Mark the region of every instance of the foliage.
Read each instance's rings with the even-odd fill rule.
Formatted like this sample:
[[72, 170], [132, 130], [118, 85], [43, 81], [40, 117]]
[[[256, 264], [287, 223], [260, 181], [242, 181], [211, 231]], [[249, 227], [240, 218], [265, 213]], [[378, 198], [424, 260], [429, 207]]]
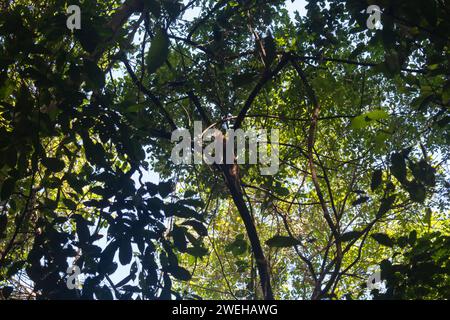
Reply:
[[[366, 27], [368, 0], [306, 1], [305, 14], [287, 12], [286, 1], [241, 0], [231, 1], [126, 0], [80, 1], [82, 28], [73, 32], [66, 28], [66, 0], [35, 1], [21, 0], [1, 2], [0, 38], [0, 297], [24, 299], [214, 299], [334, 299], [367, 297], [367, 289], [360, 287], [373, 266], [380, 265], [387, 284], [387, 293], [373, 293], [373, 298], [432, 299], [448, 298], [449, 202], [448, 166], [450, 82], [449, 78], [449, 4], [443, 1], [381, 0], [383, 29], [370, 30]], [[260, 175], [260, 164], [176, 165], [169, 160], [172, 151], [171, 132], [180, 127], [192, 131], [196, 119], [205, 127], [280, 130], [279, 152], [280, 170], [273, 176]], [[84, 276], [81, 289], [69, 290], [67, 267], [77, 265]], [[148, 172], [161, 179], [150, 179]]]

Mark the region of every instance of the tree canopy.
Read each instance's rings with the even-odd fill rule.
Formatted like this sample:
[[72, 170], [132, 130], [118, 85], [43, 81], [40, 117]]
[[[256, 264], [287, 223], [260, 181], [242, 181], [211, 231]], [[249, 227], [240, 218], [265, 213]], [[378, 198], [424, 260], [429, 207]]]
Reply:
[[[0, 299], [444, 299], [450, 297], [449, 147], [450, 62], [450, 2], [442, 0], [347, 0], [343, 1], [237, 0], [229, 1], [131, 0], [4, 0], [0, 4]], [[261, 164], [237, 163], [209, 164], [176, 164], [170, 160], [175, 142], [171, 141], [172, 131], [183, 128], [192, 133], [197, 120], [206, 128], [279, 130], [279, 142], [268, 151], [278, 150], [279, 171], [272, 175], [261, 175]], [[81, 29], [68, 29], [69, 5], [78, 5], [81, 10]], [[375, 3], [381, 10], [380, 27], [369, 29], [367, 8]], [[367, 289], [367, 278], [380, 269], [383, 288]], [[68, 285], [69, 269], [79, 267], [81, 284], [71, 290]]]

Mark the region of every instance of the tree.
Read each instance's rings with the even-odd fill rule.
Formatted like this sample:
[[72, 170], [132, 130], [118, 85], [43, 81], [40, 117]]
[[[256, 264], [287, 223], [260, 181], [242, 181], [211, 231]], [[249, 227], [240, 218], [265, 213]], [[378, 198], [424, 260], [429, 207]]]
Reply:
[[[446, 285], [435, 290], [411, 280], [393, 278], [386, 268], [400, 256], [391, 252], [406, 234], [417, 234], [421, 247], [400, 252], [402, 267], [415, 272], [418, 261], [435, 261], [433, 282], [449, 278], [443, 258], [448, 247], [448, 171], [449, 39], [448, 4], [437, 0], [425, 5], [418, 1], [381, 1], [383, 30], [366, 29], [368, 1], [308, 1], [306, 15], [290, 16], [283, 1], [242, 0], [236, 1], [118, 0], [81, 2], [81, 29], [72, 31], [66, 27], [67, 0], [5, 2], [0, 22], [0, 166], [1, 199], [0, 232], [0, 281], [3, 297], [61, 298], [108, 299], [232, 298], [247, 299], [301, 298], [312, 299], [363, 297], [368, 268], [381, 263], [382, 273], [387, 278], [390, 297], [413, 298], [442, 298], [449, 293]], [[194, 121], [201, 121], [203, 127], [279, 130], [279, 171], [273, 175], [260, 175], [260, 165], [244, 164], [175, 164], [169, 161], [173, 145], [170, 132], [183, 127], [193, 133]], [[67, 267], [77, 265], [85, 276], [81, 290], [67, 288]], [[156, 172], [162, 181], [153, 184], [146, 177], [149, 170]], [[111, 279], [126, 268], [127, 275], [119, 282]], [[194, 7], [200, 12], [194, 19], [185, 18]], [[426, 258], [415, 250], [429, 252]]]

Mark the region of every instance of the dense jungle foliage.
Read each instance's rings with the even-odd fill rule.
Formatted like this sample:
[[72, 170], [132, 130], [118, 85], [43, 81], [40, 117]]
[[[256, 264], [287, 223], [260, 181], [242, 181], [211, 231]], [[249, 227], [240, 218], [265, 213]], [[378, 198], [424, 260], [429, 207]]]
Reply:
[[[343, 1], [239, 0], [230, 1], [192, 0], [0, 0], [0, 299], [450, 299], [449, 143], [450, 65], [450, 2], [443, 0], [347, 0]], [[261, 164], [176, 164], [169, 159], [176, 142], [170, 140], [173, 130], [185, 128], [193, 132], [195, 121], [201, 121], [204, 129], [279, 129], [279, 171], [273, 175], [261, 175]], [[70, 4], [81, 8], [81, 29], [71, 30], [66, 26]], [[376, 29], [369, 29], [367, 7], [374, 4], [381, 8], [381, 20]], [[367, 278], [380, 270], [382, 283], [377, 289], [367, 288]], [[70, 290], [68, 268], [79, 267], [79, 284]]]

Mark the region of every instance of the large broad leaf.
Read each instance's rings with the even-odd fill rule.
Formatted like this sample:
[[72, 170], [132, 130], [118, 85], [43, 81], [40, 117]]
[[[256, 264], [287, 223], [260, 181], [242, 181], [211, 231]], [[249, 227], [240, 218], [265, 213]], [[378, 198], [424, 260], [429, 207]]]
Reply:
[[105, 151], [102, 146], [98, 143], [94, 143], [88, 136], [84, 136], [83, 139], [83, 144], [85, 151], [87, 160], [91, 163], [95, 165], [105, 166], [106, 164], [106, 155]]
[[115, 271], [115, 267], [113, 262], [114, 256], [118, 248], [118, 243], [115, 241], [111, 241], [107, 246], [102, 252], [100, 257], [100, 261], [98, 265], [98, 269], [99, 273], [107, 273], [109, 274]]
[[75, 215], [74, 218], [76, 222], [77, 232], [77, 233], [80, 243], [88, 243], [90, 236], [90, 234], [87, 221], [80, 215]]
[[389, 117], [389, 114], [385, 111], [380, 109], [376, 109], [368, 112], [364, 114], [367, 117], [372, 120], [380, 120], [385, 119]]
[[190, 226], [201, 236], [207, 236], [208, 232], [207, 229], [201, 222], [193, 220], [189, 220], [182, 223], [182, 225], [186, 225]]
[[172, 265], [167, 268], [167, 271], [175, 278], [182, 281], [189, 281], [192, 277], [189, 271], [182, 267], [174, 265]]
[[181, 252], [184, 252], [187, 248], [187, 243], [185, 235], [186, 231], [186, 229], [182, 227], [179, 227], [175, 225], [173, 226], [172, 235], [175, 247]]
[[208, 251], [206, 248], [199, 246], [193, 246], [195, 247], [190, 247], [186, 249], [186, 253], [195, 257], [201, 258], [202, 257], [208, 255], [209, 252]]
[[359, 231], [350, 231], [343, 234], [342, 234], [340, 239], [342, 242], [346, 242], [351, 241], [358, 238], [361, 234], [361, 232]]
[[95, 62], [85, 59], [83, 67], [83, 71], [85, 72], [90, 83], [94, 88], [98, 89], [102, 88], [105, 84], [105, 77], [103, 72], [98, 66]]
[[65, 166], [65, 162], [57, 158], [51, 157], [47, 157], [43, 159], [42, 160], [42, 164], [49, 170], [53, 172], [59, 172], [63, 170]]
[[416, 181], [412, 181], [407, 184], [406, 188], [410, 196], [410, 199], [415, 202], [422, 203], [425, 201], [426, 197], [426, 190], [425, 186], [421, 183]]
[[164, 198], [168, 196], [174, 189], [174, 185], [172, 181], [167, 181], [163, 182], [160, 182], [158, 185], [158, 191], [162, 198]]
[[381, 185], [382, 181], [382, 171], [383, 170], [379, 169], [373, 172], [371, 180], [371, 190], [373, 191], [375, 190]]
[[369, 125], [372, 121], [377, 120], [381, 120], [386, 118], [389, 116], [387, 112], [383, 110], [377, 109], [376, 109], [355, 117], [351, 120], [351, 128], [354, 129], [362, 129]]
[[169, 54], [169, 45], [170, 43], [166, 31], [162, 29], [158, 29], [155, 36], [152, 41], [146, 60], [148, 72], [151, 74], [157, 71], [164, 63], [167, 59]]
[[12, 178], [7, 178], [3, 183], [1, 188], [1, 192], [0, 196], [1, 200], [6, 200], [10, 197], [14, 190], [16, 181]]
[[131, 241], [130, 239], [125, 237], [125, 238], [120, 241], [119, 252], [119, 260], [122, 265], [126, 265], [130, 263], [132, 258], [132, 248]]
[[241, 255], [245, 253], [247, 251], [248, 247], [247, 243], [244, 239], [244, 235], [243, 234], [239, 234], [234, 241], [230, 243], [225, 246], [225, 251], [230, 252], [235, 256]]
[[435, 172], [436, 171], [432, 166], [428, 164], [426, 160], [423, 159], [417, 163], [415, 162], [410, 161], [409, 163], [409, 167], [411, 170], [414, 177], [419, 181], [429, 186], [435, 186], [436, 181]]
[[391, 209], [393, 204], [394, 203], [396, 198], [395, 196], [396, 195], [385, 198], [381, 200], [381, 204], [376, 216], [378, 218], [380, 218], [381, 217]]
[[286, 236], [275, 236], [264, 242], [270, 247], [280, 247], [278, 248], [287, 247], [291, 247], [297, 245], [301, 243], [300, 241], [292, 237]]
[[66, 207], [71, 210], [76, 210], [77, 206], [77, 204], [73, 201], [69, 199], [63, 199], [63, 202]]
[[365, 116], [362, 115], [354, 117], [351, 121], [351, 123], [350, 125], [352, 129], [362, 129], [368, 125], [370, 123], [366, 120]]
[[390, 247], [393, 247], [394, 243], [392, 239], [387, 235], [382, 233], [375, 233], [371, 235], [372, 238], [376, 240], [379, 244]]
[[424, 219], [424, 222], [429, 226], [427, 227], [431, 228], [432, 216], [432, 210], [430, 208], [426, 208]]
[[392, 173], [397, 179], [398, 181], [402, 183], [406, 182], [406, 165], [404, 157], [401, 153], [393, 153], [391, 156], [391, 161], [392, 165], [391, 165], [390, 169]]

